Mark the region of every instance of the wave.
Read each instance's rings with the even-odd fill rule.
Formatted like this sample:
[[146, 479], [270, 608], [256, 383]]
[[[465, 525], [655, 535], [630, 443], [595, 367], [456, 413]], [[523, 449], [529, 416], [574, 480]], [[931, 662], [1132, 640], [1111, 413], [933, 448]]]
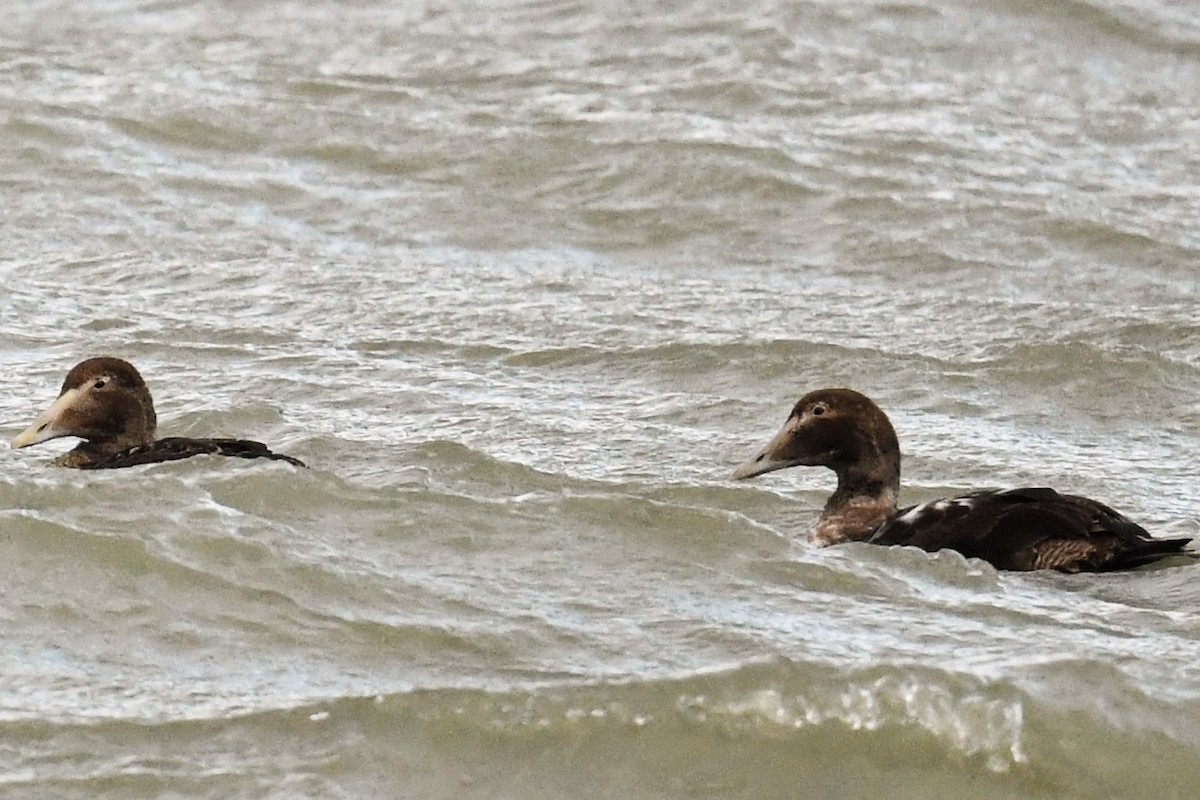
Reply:
[[[544, 685], [501, 690], [478, 688], [409, 689], [365, 697], [338, 697], [208, 719], [73, 722], [8, 721], [0, 727], [27, 760], [38, 753], [75, 753], [41, 765], [38, 786], [61, 791], [60, 797], [120, 795], [162, 785], [191, 786], [190, 797], [217, 796], [237, 785], [239, 796], [266, 789], [262, 796], [284, 796], [287, 789], [306, 796], [364, 796], [363, 790], [423, 797], [796, 797], [927, 797], [969, 783], [973, 797], [1171, 797], [1200, 778], [1200, 743], [1173, 734], [1166, 726], [1132, 729], [1100, 714], [1056, 710], [1009, 683], [992, 683], [930, 667], [844, 667], [776, 659], [669, 679], [580, 685]], [[32, 785], [30, 776], [10, 773], [0, 785], [9, 792]], [[1061, 678], [1068, 682], [1075, 663], [1064, 663]]]

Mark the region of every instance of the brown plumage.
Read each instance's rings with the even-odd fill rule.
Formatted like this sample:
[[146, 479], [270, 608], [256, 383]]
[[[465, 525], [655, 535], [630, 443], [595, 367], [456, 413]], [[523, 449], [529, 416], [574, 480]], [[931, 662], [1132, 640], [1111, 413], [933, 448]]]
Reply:
[[282, 460], [300, 467], [307, 466], [297, 459], [270, 451], [263, 443], [246, 440], [173, 437], [156, 439], [156, 417], [150, 393], [139, 372], [129, 363], [119, 358], [99, 357], [80, 362], [67, 374], [58, 398], [29, 428], [12, 441], [13, 448], [25, 447], [59, 437], [74, 436], [84, 440], [75, 448], [54, 460], [57, 466], [85, 469], [118, 468], [180, 459], [203, 454]]
[[835, 471], [839, 483], [808, 538], [821, 546], [856, 540], [881, 545], [911, 545], [931, 552], [951, 548], [966, 556], [980, 558], [1003, 570], [1055, 569], [1066, 572], [1119, 570], [1139, 566], [1183, 551], [1191, 538], [1154, 539], [1140, 526], [1098, 501], [1041, 488], [977, 492], [897, 510], [900, 472], [900, 449], [893, 427], [884, 412], [870, 399], [850, 389], [821, 389], [801, 397], [780, 432], [759, 453], [736, 470], [733, 477], [741, 479], [796, 465], [825, 466]]

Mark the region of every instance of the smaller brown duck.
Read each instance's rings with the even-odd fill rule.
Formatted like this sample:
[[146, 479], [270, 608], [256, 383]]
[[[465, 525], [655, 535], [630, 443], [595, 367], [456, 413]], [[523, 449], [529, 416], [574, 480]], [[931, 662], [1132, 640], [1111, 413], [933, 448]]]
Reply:
[[780, 432], [762, 450], [733, 473], [737, 480], [792, 466], [825, 466], [837, 473], [838, 485], [808, 538], [819, 546], [858, 541], [881, 545], [911, 545], [930, 552], [949, 548], [1007, 570], [1053, 569], [1065, 572], [1097, 572], [1132, 568], [1181, 553], [1191, 538], [1153, 538], [1144, 528], [1098, 501], [1041, 487], [975, 492], [897, 510], [901, 458], [897, 437], [887, 416], [872, 400], [854, 390], [837, 388], [812, 391], [798, 401]]
[[55, 460], [57, 466], [82, 469], [109, 469], [176, 460], [204, 454], [282, 460], [299, 467], [307, 467], [301, 460], [273, 452], [260, 442], [240, 439], [171, 437], [156, 439], [156, 416], [149, 390], [138, 371], [129, 362], [113, 357], [98, 357], [79, 362], [66, 376], [58, 399], [22, 433], [12, 441], [12, 448], [21, 448], [62, 437], [75, 436], [85, 441]]

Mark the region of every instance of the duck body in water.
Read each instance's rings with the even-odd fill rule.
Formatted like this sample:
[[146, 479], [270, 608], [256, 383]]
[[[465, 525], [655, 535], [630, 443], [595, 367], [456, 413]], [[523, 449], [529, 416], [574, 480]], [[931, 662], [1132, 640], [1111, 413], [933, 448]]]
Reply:
[[1007, 570], [1053, 569], [1066, 572], [1125, 570], [1181, 553], [1191, 538], [1156, 539], [1137, 524], [1098, 501], [1041, 487], [975, 492], [897, 510], [901, 459], [898, 439], [886, 414], [869, 398], [851, 389], [833, 388], [811, 392], [800, 399], [779, 433], [759, 452], [735, 471], [734, 478], [742, 479], [793, 466], [823, 466], [834, 470], [839, 482], [808, 538], [821, 546], [856, 541], [882, 545], [910, 545], [932, 552], [948, 548]]
[[176, 460], [204, 454], [280, 460], [302, 468], [307, 466], [298, 459], [271, 451], [261, 442], [240, 439], [173, 437], [158, 439], [156, 415], [150, 393], [141, 375], [129, 362], [113, 357], [96, 357], [80, 362], [66, 376], [59, 396], [52, 405], [12, 442], [13, 448], [22, 448], [60, 437], [73, 436], [85, 440], [55, 460], [57, 466], [82, 469], [109, 469]]

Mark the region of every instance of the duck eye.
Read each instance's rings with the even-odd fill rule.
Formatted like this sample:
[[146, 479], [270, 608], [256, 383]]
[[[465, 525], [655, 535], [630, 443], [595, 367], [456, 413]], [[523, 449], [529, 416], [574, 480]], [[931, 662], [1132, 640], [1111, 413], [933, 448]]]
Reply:
[[95, 389], [100, 389], [104, 388], [107, 383], [107, 379], [102, 378], [96, 381], [93, 385]]
[[826, 407], [821, 404], [816, 404], [811, 409], [811, 413], [815, 416], [819, 416], [823, 415], [826, 411]]

